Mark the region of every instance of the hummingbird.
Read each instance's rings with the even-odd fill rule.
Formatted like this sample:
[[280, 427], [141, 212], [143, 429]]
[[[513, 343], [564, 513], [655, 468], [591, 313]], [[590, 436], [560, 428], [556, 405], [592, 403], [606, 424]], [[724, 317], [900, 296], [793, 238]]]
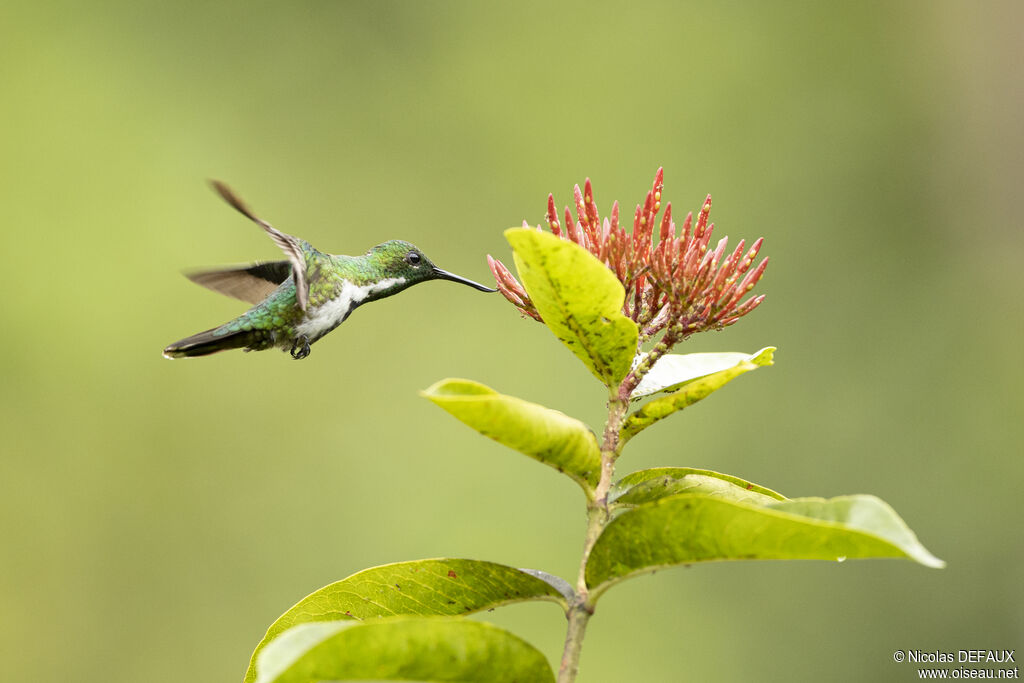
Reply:
[[497, 291], [439, 268], [421, 250], [406, 241], [393, 240], [377, 245], [361, 256], [334, 255], [321, 252], [306, 241], [279, 231], [255, 215], [229, 187], [218, 181], [212, 181], [213, 188], [231, 206], [262, 227], [288, 259], [233, 267], [185, 272], [189, 280], [215, 291], [255, 305], [231, 321], [172, 343], [163, 350], [163, 356], [170, 359], [203, 356], [229, 349], [241, 348], [245, 351], [257, 351], [276, 347], [289, 352], [293, 359], [300, 360], [309, 356], [311, 345], [340, 325], [360, 305], [396, 294], [416, 284], [430, 280], [446, 280], [461, 283], [485, 292]]

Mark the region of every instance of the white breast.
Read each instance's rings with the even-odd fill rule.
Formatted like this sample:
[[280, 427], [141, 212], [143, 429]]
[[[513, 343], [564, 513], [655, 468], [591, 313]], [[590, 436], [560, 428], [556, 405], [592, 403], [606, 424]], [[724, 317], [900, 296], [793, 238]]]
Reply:
[[296, 334], [305, 336], [314, 341], [333, 329], [342, 322], [352, 308], [374, 293], [405, 282], [405, 278], [389, 278], [360, 287], [346, 280], [337, 297], [307, 311], [307, 317], [296, 328]]

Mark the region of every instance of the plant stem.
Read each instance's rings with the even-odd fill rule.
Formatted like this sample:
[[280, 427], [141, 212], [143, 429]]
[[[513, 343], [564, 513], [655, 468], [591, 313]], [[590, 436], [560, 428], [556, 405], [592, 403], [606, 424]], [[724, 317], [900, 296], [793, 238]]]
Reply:
[[619, 448], [619, 434], [628, 406], [628, 393], [622, 398], [620, 389], [608, 401], [608, 414], [601, 451], [601, 474], [594, 498], [588, 505], [588, 522], [576, 587], [576, 596], [570, 604], [567, 615], [568, 621], [567, 632], [558, 677], [558, 683], [573, 683], [578, 672], [580, 655], [587, 624], [595, 609], [589, 601], [589, 595], [585, 574], [588, 560], [594, 545], [611, 518], [608, 502], [608, 498]]
[[575, 679], [578, 672], [580, 654], [586, 629], [591, 613], [583, 604], [574, 601], [568, 612], [568, 625], [561, 663], [558, 674], [558, 683], [572, 683]]

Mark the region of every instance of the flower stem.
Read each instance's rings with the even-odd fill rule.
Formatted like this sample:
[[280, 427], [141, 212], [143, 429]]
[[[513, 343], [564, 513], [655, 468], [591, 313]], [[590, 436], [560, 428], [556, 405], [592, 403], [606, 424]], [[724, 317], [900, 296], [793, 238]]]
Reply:
[[576, 594], [569, 606], [567, 614], [568, 622], [566, 637], [558, 677], [558, 683], [573, 683], [578, 672], [580, 655], [587, 624], [594, 611], [594, 607], [589, 600], [589, 593], [586, 581], [586, 567], [591, 552], [598, 538], [611, 519], [608, 498], [619, 448], [619, 433], [629, 405], [628, 398], [621, 398], [621, 388], [608, 401], [608, 414], [601, 451], [601, 476], [595, 492], [594, 500], [588, 503], [588, 519], [585, 540], [577, 581]]

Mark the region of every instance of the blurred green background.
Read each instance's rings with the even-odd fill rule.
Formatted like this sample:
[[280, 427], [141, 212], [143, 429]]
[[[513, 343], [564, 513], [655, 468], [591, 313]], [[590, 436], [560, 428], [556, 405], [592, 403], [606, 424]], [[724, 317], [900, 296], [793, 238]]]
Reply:
[[[582, 499], [572, 482], [471, 432], [416, 394], [442, 376], [468, 377], [601, 425], [602, 389], [541, 325], [520, 318], [501, 298], [433, 282], [358, 312], [299, 364], [277, 351], [171, 362], [159, 355], [166, 343], [234, 317], [245, 305], [195, 287], [178, 274], [184, 267], [280, 258], [271, 241], [207, 189], [207, 178], [226, 179], [267, 220], [329, 252], [357, 254], [390, 237], [411, 240], [447, 269], [487, 282], [486, 253], [511, 261], [502, 229], [542, 219], [549, 190], [563, 207], [588, 175], [603, 214], [617, 198], [629, 213], [664, 165], [667, 197], [681, 216], [712, 192], [717, 235], [766, 239], [765, 305], [734, 328], [694, 338], [683, 351], [779, 349], [775, 363], [633, 441], [619, 469], [686, 464], [732, 473], [794, 496], [873, 492], [891, 503], [949, 568], [936, 572], [907, 562], [731, 563], [672, 570], [628, 582], [603, 598], [584, 647], [581, 681], [911, 680], [913, 666], [891, 661], [894, 649], [1024, 648], [1021, 523], [1022, 237], [1019, 193], [1023, 177], [1021, 3], [918, 2], [893, 3], [439, 3], [5, 3], [0, 10], [0, 197], [6, 256], [0, 344], [0, 678], [12, 681], [240, 681], [252, 649], [272, 620], [306, 593], [370, 565], [439, 555], [481, 558], [575, 577], [584, 526]], [[565, 623], [555, 606], [515, 605], [483, 616], [529, 639], [557, 662]]]

